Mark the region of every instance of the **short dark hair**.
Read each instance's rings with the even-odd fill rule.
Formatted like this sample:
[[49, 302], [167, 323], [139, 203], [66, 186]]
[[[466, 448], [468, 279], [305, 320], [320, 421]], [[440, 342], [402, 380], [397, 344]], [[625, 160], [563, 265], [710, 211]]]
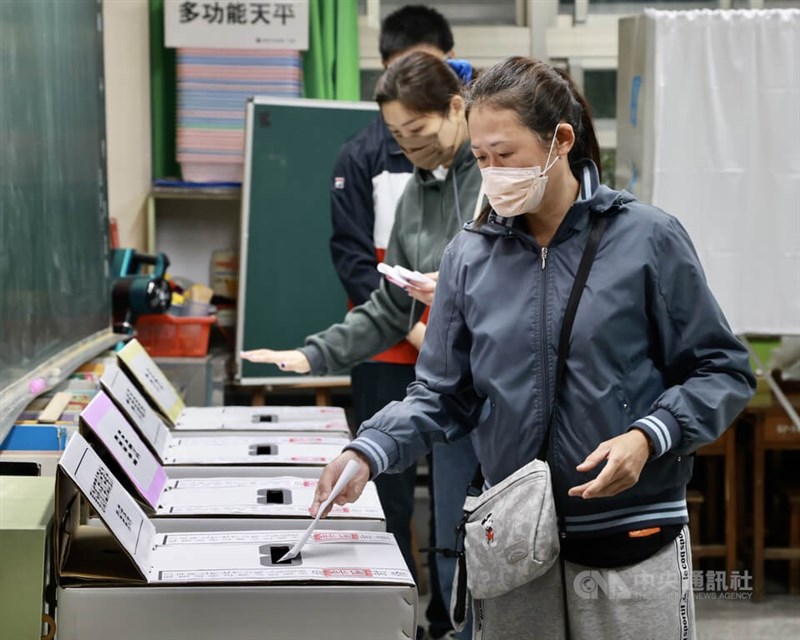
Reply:
[[393, 56], [411, 48], [423, 44], [429, 44], [446, 53], [453, 49], [454, 41], [450, 26], [446, 18], [440, 13], [434, 9], [423, 5], [407, 5], [390, 14], [383, 20], [380, 32], [379, 49], [383, 62], [387, 62]]
[[379, 105], [397, 100], [410, 111], [422, 114], [427, 113], [447, 113], [453, 96], [460, 93], [462, 86], [460, 79], [446, 62], [426, 52], [415, 51], [394, 61], [380, 77], [376, 86], [375, 99]]

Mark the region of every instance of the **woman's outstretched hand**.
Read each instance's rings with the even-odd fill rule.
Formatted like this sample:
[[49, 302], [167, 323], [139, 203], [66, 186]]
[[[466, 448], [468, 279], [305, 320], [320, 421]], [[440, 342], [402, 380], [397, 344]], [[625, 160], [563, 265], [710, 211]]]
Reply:
[[329, 496], [337, 480], [350, 460], [354, 460], [359, 463], [359, 468], [355, 475], [344, 489], [322, 513], [322, 517], [327, 516], [334, 504], [343, 505], [356, 501], [360, 496], [370, 478], [370, 467], [364, 456], [352, 450], [346, 450], [325, 467], [317, 484], [314, 498], [309, 510], [311, 516], [315, 518], [320, 507]]
[[291, 372], [302, 373], [308, 373], [310, 370], [310, 365], [308, 360], [304, 354], [298, 350], [294, 350], [276, 351], [268, 349], [255, 349], [257, 350], [241, 351], [241, 357], [246, 360], [256, 363], [261, 363], [274, 364], [282, 370]]

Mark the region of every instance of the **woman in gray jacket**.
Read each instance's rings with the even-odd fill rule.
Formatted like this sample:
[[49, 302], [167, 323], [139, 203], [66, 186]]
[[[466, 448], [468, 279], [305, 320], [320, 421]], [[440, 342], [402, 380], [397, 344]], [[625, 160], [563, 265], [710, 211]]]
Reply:
[[[745, 405], [755, 388], [746, 350], [734, 336], [709, 289], [690, 239], [676, 218], [600, 184], [598, 147], [588, 106], [567, 75], [540, 61], [513, 57], [483, 73], [469, 89], [466, 101], [470, 136], [490, 205], [445, 251], [428, 330], [417, 368], [417, 378], [404, 401], [392, 404], [362, 425], [357, 439], [323, 473], [311, 511], [314, 515], [348, 460], [358, 460], [361, 468], [337, 502], [354, 501], [369, 477], [406, 465], [434, 444], [471, 435], [487, 484], [497, 483], [535, 458], [542, 445], [551, 408], [554, 416], [548, 450], [563, 560], [541, 577], [505, 595], [474, 603], [483, 638], [676, 638], [695, 637], [685, 493], [695, 450], [719, 437]], [[591, 230], [600, 217], [608, 220], [578, 306], [570, 338], [563, 383], [555, 395], [558, 336], [572, 284]]]

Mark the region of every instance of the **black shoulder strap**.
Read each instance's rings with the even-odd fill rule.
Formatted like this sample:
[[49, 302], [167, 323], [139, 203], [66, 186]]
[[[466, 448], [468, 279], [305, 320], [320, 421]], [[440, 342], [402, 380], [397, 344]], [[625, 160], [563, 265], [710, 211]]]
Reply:
[[547, 427], [541, 449], [537, 458], [546, 461], [556, 406], [565, 375], [566, 360], [572, 328], [580, 300], [602, 237], [608, 221], [608, 216], [599, 215], [595, 219], [576, 274], [567, 304], [560, 333], [557, 356], [557, 365], [554, 397], [548, 420]]

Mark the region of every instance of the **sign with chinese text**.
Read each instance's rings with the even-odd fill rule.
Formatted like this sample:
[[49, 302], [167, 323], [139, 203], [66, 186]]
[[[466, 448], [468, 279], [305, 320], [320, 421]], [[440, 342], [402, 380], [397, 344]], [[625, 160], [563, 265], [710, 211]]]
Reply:
[[308, 0], [260, 1], [249, 1], [233, 2], [216, 0], [212, 1], [164, 0], [165, 47], [193, 47], [235, 49], [283, 49], [304, 50], [308, 49]]

